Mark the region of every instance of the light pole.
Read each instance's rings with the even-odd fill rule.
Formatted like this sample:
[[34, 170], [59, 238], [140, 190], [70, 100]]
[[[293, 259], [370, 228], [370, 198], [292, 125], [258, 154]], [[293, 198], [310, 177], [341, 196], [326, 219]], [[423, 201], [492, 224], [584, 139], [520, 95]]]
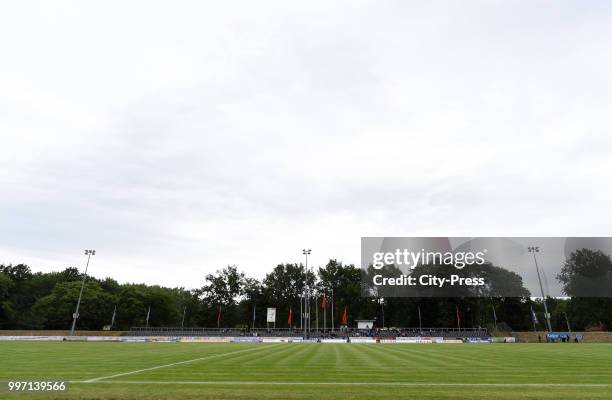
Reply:
[[496, 332], [497, 328], [497, 317], [496, 313], [495, 306], [496, 305], [492, 304], [492, 308], [494, 321], [494, 329]]
[[382, 327], [384, 330], [385, 326], [385, 321], [384, 304], [384, 298], [379, 297], [379, 303], [381, 307], [382, 321]]
[[305, 265], [304, 288], [305, 292], [304, 299], [304, 312], [305, 316], [304, 331], [304, 337], [307, 338], [310, 330], [310, 291], [308, 285], [308, 255], [311, 254], [311, 249], [303, 249], [302, 254], [305, 255]]
[[87, 275], [88, 267], [90, 261], [90, 257], [95, 254], [96, 250], [85, 250], [84, 253], [88, 256], [85, 271], [83, 277], [79, 295], [75, 311], [73, 315], [73, 320], [70, 332], [70, 336], [74, 336], [76, 324], [77, 320], [79, 316], [79, 309], [81, 301]]
[[547, 308], [546, 297], [544, 293], [542, 281], [539, 268], [537, 261], [536, 255], [540, 250], [539, 246], [529, 246], [527, 251], [533, 254], [534, 261], [536, 268], [540, 288], [544, 307], [545, 314], [545, 318], [547, 326], [548, 332], [552, 332], [550, 317], [550, 315]]
[[492, 310], [493, 313], [494, 327], [495, 332], [497, 329], [497, 317], [496, 313], [495, 304], [493, 297], [490, 297]]
[[318, 336], [319, 328], [319, 319], [318, 314], [319, 302], [319, 298], [317, 293], [315, 296], [315, 311], [316, 329], [317, 334]]
[[568, 332], [569, 333], [571, 334], [571, 329], [570, 322], [569, 320], [566, 312], [563, 312], [563, 314], [565, 318], [567, 326]]

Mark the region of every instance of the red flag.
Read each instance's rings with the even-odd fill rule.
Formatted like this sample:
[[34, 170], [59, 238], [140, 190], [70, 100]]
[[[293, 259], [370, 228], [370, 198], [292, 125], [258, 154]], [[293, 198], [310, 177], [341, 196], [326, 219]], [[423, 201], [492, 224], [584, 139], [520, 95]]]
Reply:
[[217, 326], [219, 329], [221, 318], [221, 307], [220, 304], [218, 310], [217, 322]]
[[460, 314], [457, 304], [456, 307], [456, 311], [457, 325], [460, 330]]
[[293, 318], [293, 316], [292, 309], [290, 308], [288, 316], [288, 322], [287, 322], [290, 328], [292, 326]]
[[324, 292], [322, 299], [321, 305], [321, 309], [325, 309], [327, 306], [327, 301], [325, 293]]
[[342, 315], [341, 324], [346, 326], [347, 324], [347, 307], [345, 306], [344, 310]]

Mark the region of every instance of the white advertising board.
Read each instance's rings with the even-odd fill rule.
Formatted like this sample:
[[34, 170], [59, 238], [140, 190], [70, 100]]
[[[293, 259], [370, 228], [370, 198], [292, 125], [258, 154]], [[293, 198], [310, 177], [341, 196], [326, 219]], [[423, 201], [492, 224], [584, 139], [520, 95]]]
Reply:
[[353, 337], [355, 338], [351, 338], [350, 341], [352, 343], [376, 343], [376, 340], [372, 338], [365, 338]]
[[270, 323], [275, 323], [276, 317], [276, 308], [267, 308], [267, 322]]

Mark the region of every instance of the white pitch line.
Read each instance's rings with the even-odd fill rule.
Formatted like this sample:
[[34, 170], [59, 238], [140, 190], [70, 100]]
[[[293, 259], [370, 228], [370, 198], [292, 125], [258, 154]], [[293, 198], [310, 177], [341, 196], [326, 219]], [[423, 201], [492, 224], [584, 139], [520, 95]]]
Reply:
[[234, 351], [232, 352], [215, 354], [211, 355], [183, 361], [166, 364], [137, 370], [114, 374], [112, 375], [94, 378], [83, 381], [79, 381], [79, 383], [94, 383], [99, 382], [103, 380], [124, 376], [136, 374], [149, 371], [181, 365], [200, 361], [242, 353], [248, 352], [256, 350], [267, 349], [278, 346], [279, 345], [271, 345], [273, 346], [261, 347], [257, 347], [253, 348]]
[[388, 386], [411, 387], [434, 387], [438, 386], [447, 387], [547, 387], [608, 388], [612, 387], [612, 383], [593, 384], [589, 383], [446, 383], [424, 382], [323, 382], [263, 381], [105, 381], [90, 380], [86, 381], [71, 381], [76, 384], [81, 383], [122, 384], [145, 385], [247, 385], [276, 385], [280, 386], [291, 385], [342, 386]]

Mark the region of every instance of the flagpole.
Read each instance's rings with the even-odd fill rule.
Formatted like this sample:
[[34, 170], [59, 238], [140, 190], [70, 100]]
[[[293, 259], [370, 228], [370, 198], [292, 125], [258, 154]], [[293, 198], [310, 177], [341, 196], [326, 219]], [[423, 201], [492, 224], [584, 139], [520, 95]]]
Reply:
[[332, 287], [331, 289], [331, 331], [333, 334], [334, 330], [334, 291]]
[[418, 310], [419, 324], [419, 335], [422, 331], [422, 326], [421, 315], [421, 311], [420, 306], [417, 306]]
[[255, 329], [256, 313], [256, 304], [254, 304], [253, 309], [253, 316], [252, 327], [253, 331]]
[[303, 299], [303, 292], [300, 297], [300, 330], [304, 329], [303, 328], [303, 309], [302, 305]]
[[326, 310], [327, 306], [325, 303], [325, 306], [323, 308], [323, 314], [324, 318], [323, 325], [323, 330], [325, 334], [326, 330]]
[[305, 319], [303, 327], [304, 331], [304, 337], [308, 338], [310, 330], [310, 325], [311, 321], [310, 314], [310, 288], [308, 284], [308, 255], [311, 254], [311, 249], [303, 249], [301, 253], [305, 256], [304, 275], [304, 291], [305, 289], [304, 298], [304, 313]]
[[148, 328], [149, 324], [150, 308], [150, 307], [149, 305], [147, 314], [146, 319], [146, 328]]
[[184, 307], [181, 323], [181, 327], [183, 330], [184, 326], [184, 323], [186, 311], [186, 306], [184, 306]]
[[318, 334], [319, 329], [319, 325], [318, 308], [318, 296], [319, 295], [315, 296], [315, 306], [316, 324], [316, 330]]

